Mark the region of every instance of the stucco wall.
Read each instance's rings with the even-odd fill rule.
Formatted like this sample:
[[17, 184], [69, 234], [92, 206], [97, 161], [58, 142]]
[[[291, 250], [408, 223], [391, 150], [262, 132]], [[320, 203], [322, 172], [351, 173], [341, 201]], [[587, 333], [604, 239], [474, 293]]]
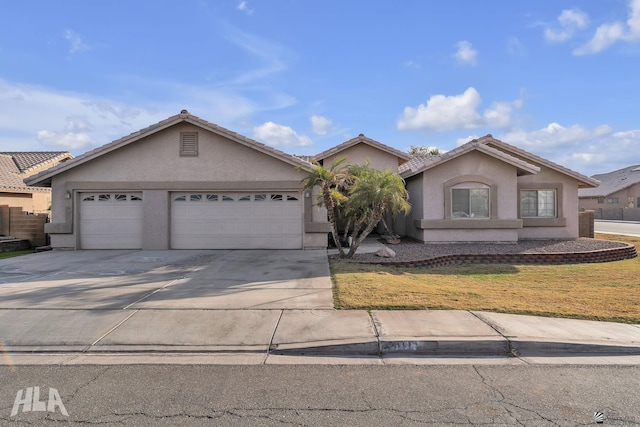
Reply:
[[578, 196], [578, 181], [566, 175], [548, 168], [542, 165], [538, 165], [541, 169], [537, 175], [518, 177], [519, 188], [556, 189], [557, 199], [557, 219], [524, 219], [524, 226], [519, 232], [519, 239], [574, 239], [579, 237]]
[[368, 161], [371, 168], [379, 170], [389, 169], [393, 171], [396, 171], [398, 167], [398, 157], [392, 154], [383, 151], [364, 143], [359, 143], [342, 151], [335, 155], [324, 159], [323, 163], [324, 167], [329, 168], [336, 161], [342, 158], [346, 158], [347, 160], [345, 164], [364, 164]]
[[29, 193], [0, 193], [0, 204], [9, 206], [22, 208], [24, 211], [32, 213], [48, 213], [51, 202], [51, 193], [48, 191], [42, 192]]
[[[421, 213], [413, 216], [413, 224], [407, 224], [407, 228], [413, 237], [426, 242], [462, 242], [493, 241], [507, 242], [516, 241], [518, 236], [517, 230], [522, 224], [517, 218], [517, 172], [515, 167], [480, 152], [472, 151], [425, 171], [420, 181], [422, 189]], [[450, 208], [450, 189], [452, 185], [464, 182], [480, 182], [490, 187], [490, 218], [451, 218]]]
[[[598, 202], [598, 198], [579, 198], [579, 205], [580, 209], [584, 209], [593, 210], [603, 208], [601, 209], [622, 208], [638, 208], [638, 198], [640, 198], [640, 184], [636, 184], [629, 187], [604, 197], [604, 203], [600, 204]], [[609, 198], [617, 198], [618, 202], [616, 205], [608, 202]]]
[[[51, 241], [53, 247], [77, 248], [77, 200], [79, 191], [143, 191], [144, 230], [143, 249], [167, 249], [169, 242], [169, 191], [204, 190], [279, 190], [298, 191], [303, 198], [301, 181], [307, 174], [292, 165], [248, 147], [187, 123], [182, 123], [149, 136], [57, 175], [52, 180], [52, 223], [47, 225], [47, 231], [52, 234]], [[180, 157], [179, 152], [180, 132], [198, 131], [198, 157]], [[313, 212], [300, 220], [311, 217], [313, 222], [326, 222], [326, 214], [322, 220], [322, 210], [314, 206], [311, 197]], [[322, 236], [304, 236], [305, 241], [317, 243]], [[311, 229], [309, 234], [322, 233]]]

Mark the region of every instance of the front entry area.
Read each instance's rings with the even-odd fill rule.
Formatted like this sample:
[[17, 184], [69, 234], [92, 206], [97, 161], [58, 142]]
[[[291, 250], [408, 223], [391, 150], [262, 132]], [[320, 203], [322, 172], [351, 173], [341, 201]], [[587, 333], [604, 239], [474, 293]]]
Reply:
[[300, 194], [295, 192], [195, 192], [171, 192], [171, 249], [302, 249], [303, 204]]

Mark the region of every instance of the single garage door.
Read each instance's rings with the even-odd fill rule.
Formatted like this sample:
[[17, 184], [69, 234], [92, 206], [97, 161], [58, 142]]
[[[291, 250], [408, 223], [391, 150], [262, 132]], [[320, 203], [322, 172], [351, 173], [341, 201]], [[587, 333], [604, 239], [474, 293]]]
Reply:
[[142, 193], [129, 193], [120, 192], [116, 193], [80, 193], [80, 249], [138, 249], [142, 247], [143, 213]]
[[171, 246], [175, 249], [302, 249], [302, 226], [303, 220], [302, 201], [299, 193], [275, 192], [212, 193], [196, 192], [172, 193], [171, 202]]

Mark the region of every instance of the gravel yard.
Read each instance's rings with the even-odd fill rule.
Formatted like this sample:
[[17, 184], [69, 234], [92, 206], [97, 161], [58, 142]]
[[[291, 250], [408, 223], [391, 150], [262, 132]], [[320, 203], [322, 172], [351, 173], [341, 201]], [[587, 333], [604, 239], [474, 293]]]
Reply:
[[[453, 244], [426, 244], [410, 240], [404, 240], [399, 244], [395, 245], [385, 244], [397, 253], [395, 258], [382, 258], [373, 253], [356, 254], [352, 260], [358, 262], [376, 263], [414, 261], [418, 261], [445, 255], [466, 254], [491, 254], [522, 253], [574, 253], [587, 252], [625, 247], [625, 243], [604, 240], [585, 238], [573, 240], [521, 241], [517, 243], [475, 243]], [[340, 260], [335, 254], [331, 260], [349, 262], [349, 260]]]

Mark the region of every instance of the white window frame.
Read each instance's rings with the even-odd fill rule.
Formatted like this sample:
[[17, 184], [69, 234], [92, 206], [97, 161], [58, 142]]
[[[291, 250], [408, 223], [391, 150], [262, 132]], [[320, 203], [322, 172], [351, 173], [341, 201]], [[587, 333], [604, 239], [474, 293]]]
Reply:
[[[462, 219], [491, 219], [491, 187], [485, 184], [477, 182], [466, 182], [455, 185], [451, 188], [450, 199], [451, 197], [451, 219], [457, 220]], [[459, 209], [454, 201], [454, 191], [466, 191], [468, 195], [467, 207], [468, 211]], [[473, 205], [477, 203], [478, 197], [482, 197], [484, 206], [483, 209], [474, 208]], [[485, 196], [480, 196], [480, 193], [485, 193]], [[474, 204], [474, 196], [476, 200]]]
[[[557, 190], [552, 188], [541, 188], [539, 189], [521, 189], [519, 201], [520, 205], [520, 212], [521, 218], [558, 218], [558, 203]], [[535, 213], [530, 212], [532, 209], [527, 209], [525, 214], [524, 202], [525, 204], [525, 193], [535, 193], [535, 200], [533, 200]], [[548, 203], [552, 202], [552, 212], [549, 213]], [[551, 193], [551, 200], [549, 196], [547, 193]], [[548, 196], [541, 198], [541, 192], [542, 196]]]

